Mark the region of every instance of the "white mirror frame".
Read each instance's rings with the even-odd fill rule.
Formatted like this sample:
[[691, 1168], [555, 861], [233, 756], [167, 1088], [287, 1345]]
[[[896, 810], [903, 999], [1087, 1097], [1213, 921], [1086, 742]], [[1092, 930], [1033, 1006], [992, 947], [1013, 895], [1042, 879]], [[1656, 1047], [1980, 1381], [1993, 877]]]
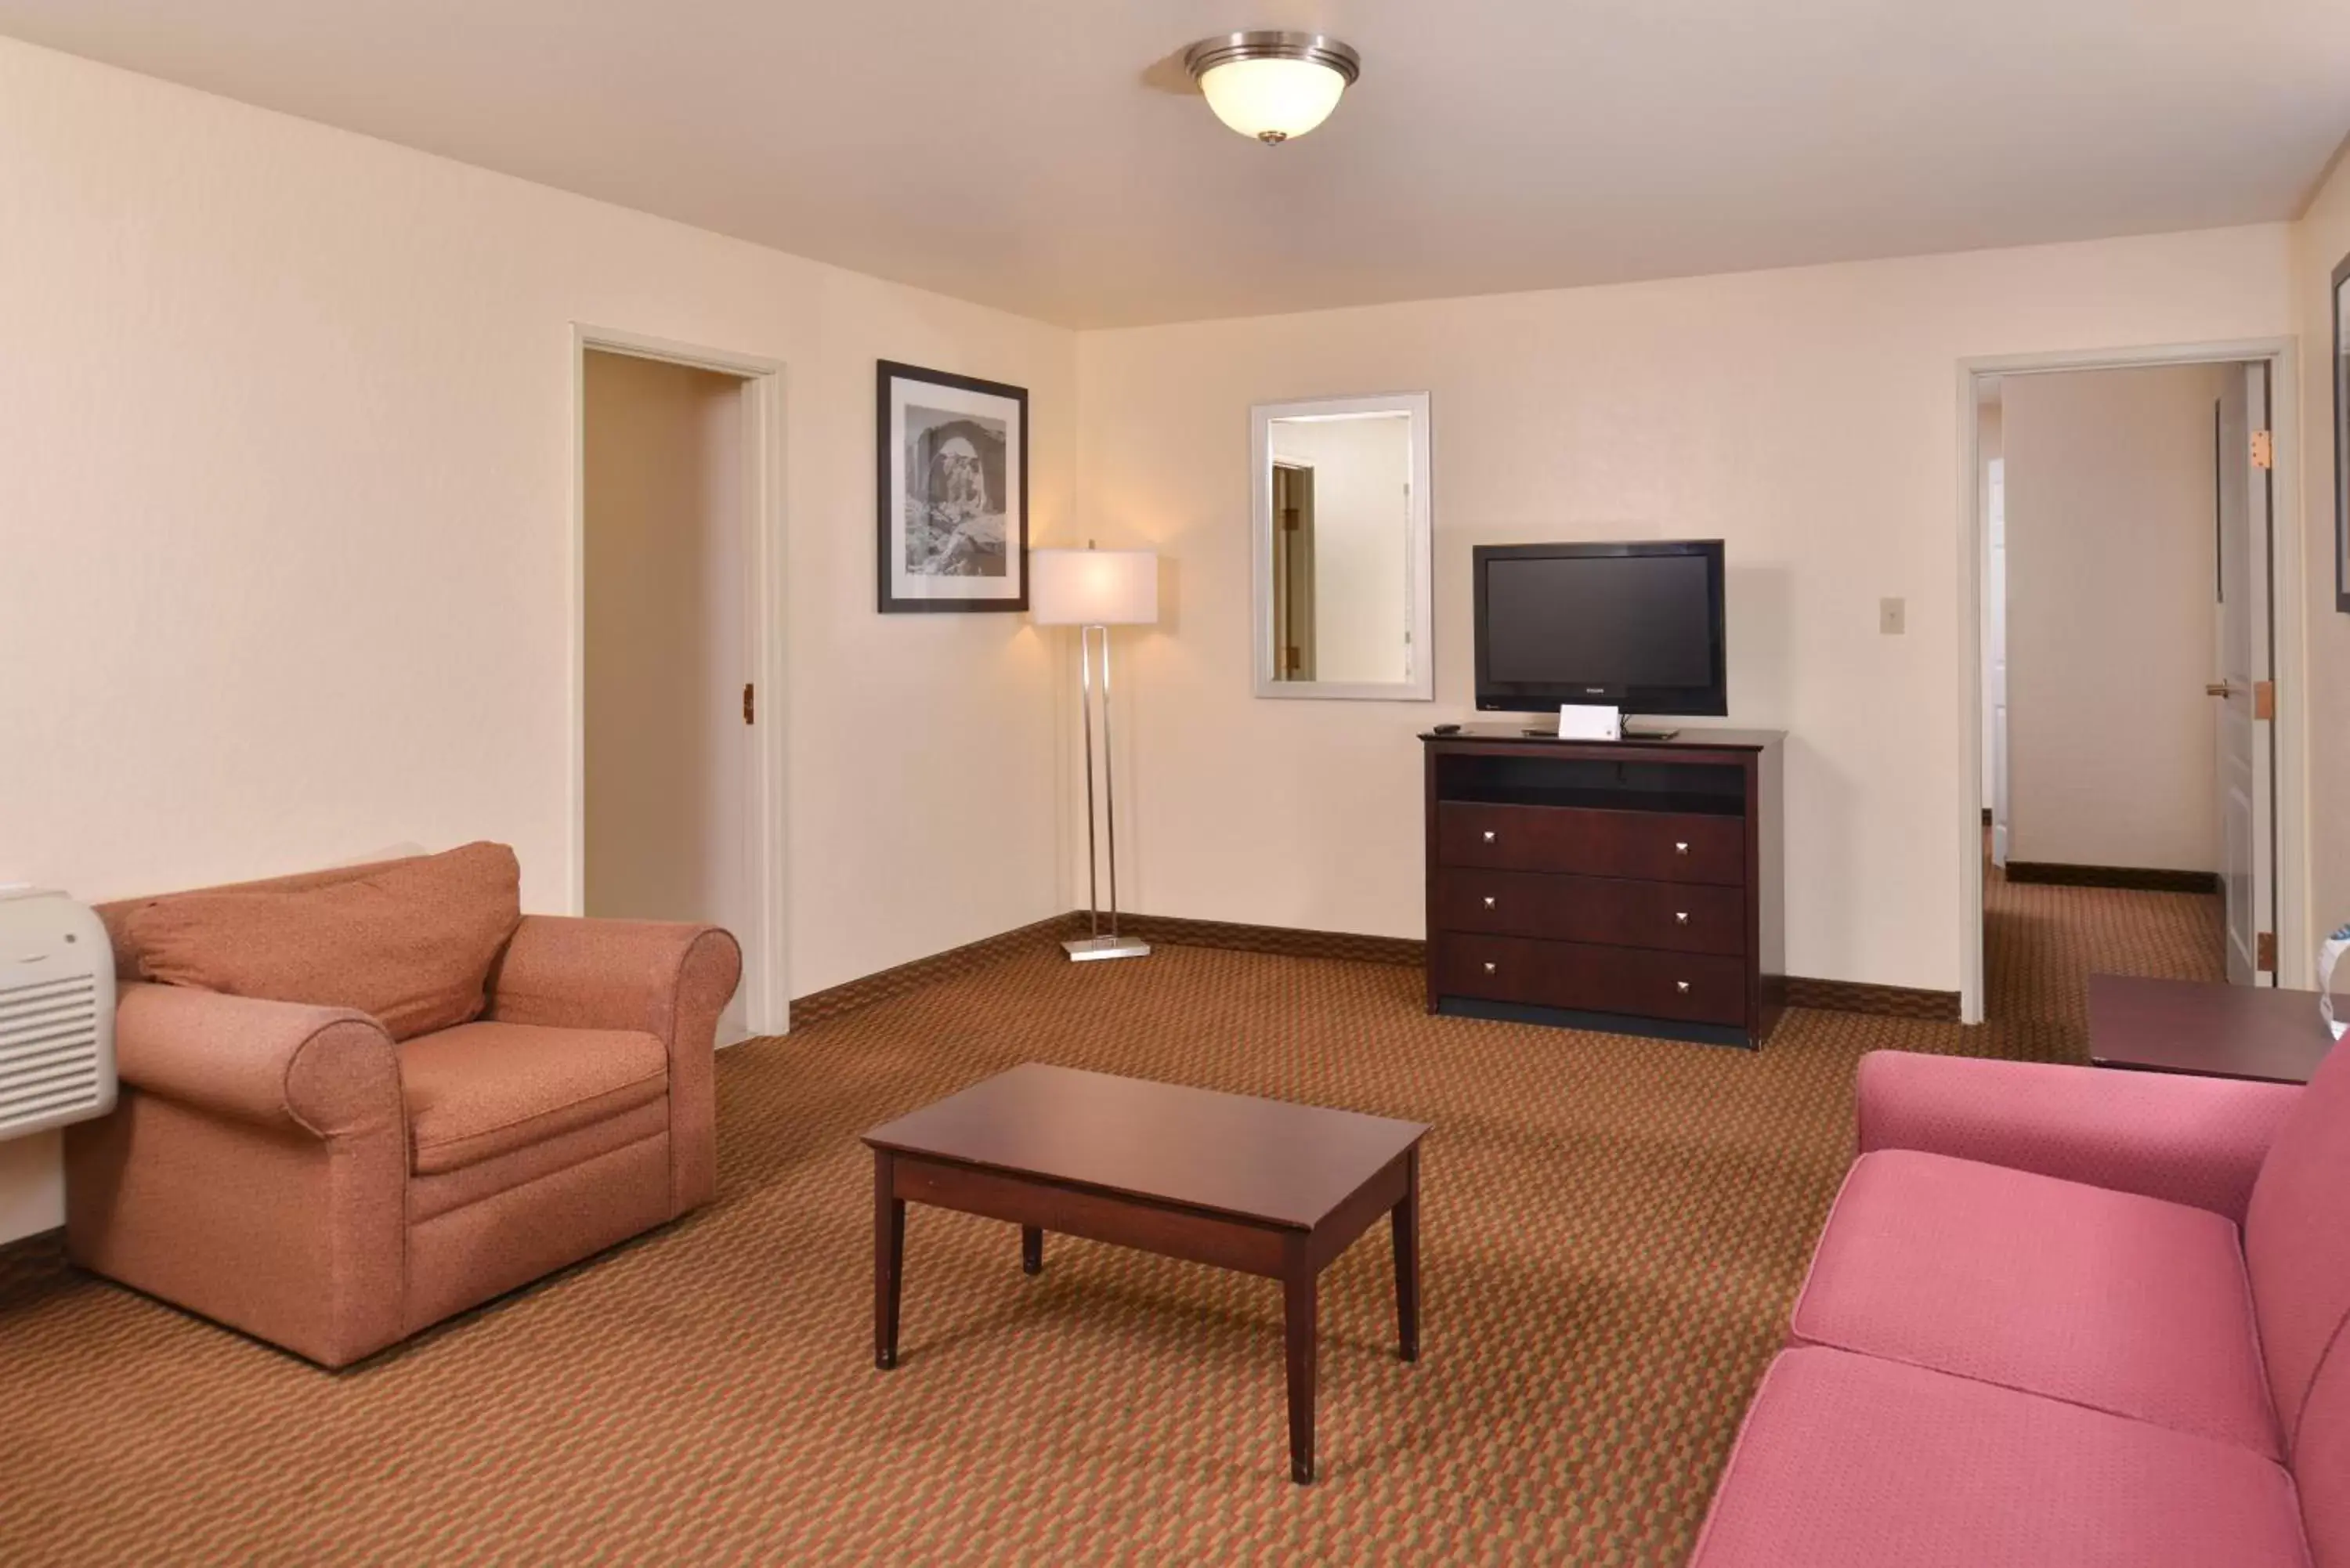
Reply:
[[[1253, 608], [1251, 626], [1255, 696], [1262, 698], [1432, 701], [1433, 696], [1432, 558], [1430, 396], [1420, 392], [1287, 401], [1253, 406], [1251, 447]], [[1411, 485], [1407, 525], [1407, 595], [1410, 659], [1409, 680], [1395, 682], [1293, 681], [1275, 680], [1273, 665], [1273, 471], [1270, 423], [1282, 419], [1400, 413], [1409, 417]]]

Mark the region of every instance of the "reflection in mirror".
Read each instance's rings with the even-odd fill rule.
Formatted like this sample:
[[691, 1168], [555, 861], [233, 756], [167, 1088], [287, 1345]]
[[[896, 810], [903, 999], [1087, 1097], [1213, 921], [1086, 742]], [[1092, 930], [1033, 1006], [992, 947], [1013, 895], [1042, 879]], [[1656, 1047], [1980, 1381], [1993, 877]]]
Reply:
[[2334, 306], [2334, 400], [2335, 453], [2334, 466], [2337, 611], [2350, 614], [2350, 257], [2345, 257], [2332, 274]]
[[1429, 667], [1426, 398], [1418, 396], [1269, 406], [1256, 410], [1258, 608], [1256, 664], [1259, 695], [1425, 699], [1433, 694]]

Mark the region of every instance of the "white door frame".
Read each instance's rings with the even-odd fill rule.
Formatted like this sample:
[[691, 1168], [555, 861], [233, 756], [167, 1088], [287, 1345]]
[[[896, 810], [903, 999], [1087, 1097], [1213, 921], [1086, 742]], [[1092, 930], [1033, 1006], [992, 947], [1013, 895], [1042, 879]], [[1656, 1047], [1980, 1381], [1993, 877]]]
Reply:
[[1960, 441], [1960, 653], [1963, 762], [1956, 845], [1961, 867], [1961, 1020], [1977, 1024], [1984, 1016], [1981, 755], [1981, 635], [1983, 551], [1976, 382], [1982, 377], [2173, 365], [2267, 362], [2270, 368], [2270, 425], [2272, 431], [2271, 605], [2277, 701], [2273, 723], [2278, 986], [2311, 986], [2314, 961], [2307, 869], [2307, 685], [2304, 521], [2301, 503], [2301, 438], [2296, 338], [2279, 337], [2238, 341], [1977, 358], [1960, 360], [1956, 376]]
[[753, 827], [752, 930], [736, 933], [744, 950], [744, 1023], [754, 1036], [785, 1033], [790, 1028], [786, 929], [786, 748], [785, 595], [785, 366], [781, 362], [577, 322], [573, 323], [574, 445], [571, 532], [570, 659], [570, 912], [585, 913], [586, 833], [586, 357], [590, 351], [612, 353], [695, 368], [741, 379], [751, 439], [745, 441], [748, 549], [754, 580], [749, 605], [756, 716], [748, 784]]

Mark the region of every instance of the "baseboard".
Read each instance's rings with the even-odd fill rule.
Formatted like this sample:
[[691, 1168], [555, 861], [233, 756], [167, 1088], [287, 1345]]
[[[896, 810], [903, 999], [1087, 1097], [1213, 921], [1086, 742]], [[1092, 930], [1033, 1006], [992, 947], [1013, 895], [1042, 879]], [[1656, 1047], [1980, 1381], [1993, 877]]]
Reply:
[[790, 1004], [790, 1024], [796, 1031], [1027, 950], [1032, 950], [1080, 932], [1084, 917], [1076, 913], [1054, 917], [794, 999]]
[[[789, 1008], [793, 1030], [807, 1027], [1005, 958], [1088, 932], [1091, 923], [1086, 910], [1075, 910], [793, 999]], [[1119, 929], [1155, 944], [1209, 947], [1296, 957], [1332, 959], [1418, 966], [1424, 961], [1425, 945], [1421, 940], [1121, 913]]]
[[63, 1260], [65, 1250], [65, 1229], [57, 1226], [0, 1243], [0, 1287], [5, 1287], [11, 1274], [19, 1272], [48, 1272]]
[[[1425, 962], [1426, 944], [1419, 940], [1147, 915], [1120, 915], [1120, 930], [1156, 944], [1194, 946], [1261, 952], [1282, 956], [1418, 966]], [[1082, 912], [1072, 918], [1082, 924], [1086, 919]]]
[[[795, 1030], [814, 1025], [921, 987], [1024, 952], [1033, 951], [1090, 929], [1087, 914], [1080, 909], [871, 974], [792, 1001], [791, 1020]], [[1120, 915], [1119, 930], [1157, 945], [1205, 947], [1279, 956], [1413, 966], [1425, 963], [1426, 944], [1419, 940], [1147, 915]], [[1785, 1005], [1937, 1022], [1956, 1022], [1960, 1014], [1958, 992], [1789, 976], [1783, 981]]]
[[1788, 976], [1783, 981], [1786, 1006], [1864, 1013], [1921, 1021], [1956, 1023], [1961, 1018], [1959, 992], [1853, 981]]
[[2214, 894], [2220, 892], [2220, 880], [2217, 872], [2010, 861], [2003, 870], [2008, 882], [2115, 888], [2148, 891]]

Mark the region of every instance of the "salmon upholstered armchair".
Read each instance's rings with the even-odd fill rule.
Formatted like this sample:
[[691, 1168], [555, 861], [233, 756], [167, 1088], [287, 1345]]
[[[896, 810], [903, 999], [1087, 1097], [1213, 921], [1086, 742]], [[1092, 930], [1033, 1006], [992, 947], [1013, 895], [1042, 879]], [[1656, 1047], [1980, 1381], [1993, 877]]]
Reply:
[[713, 1031], [741, 974], [735, 939], [715, 927], [519, 915], [515, 857], [502, 845], [474, 845], [451, 853], [102, 906], [120, 974], [117, 1108], [67, 1133], [68, 1251], [79, 1265], [334, 1368], [350, 1364], [445, 1318], [687, 1212], [715, 1189]]

